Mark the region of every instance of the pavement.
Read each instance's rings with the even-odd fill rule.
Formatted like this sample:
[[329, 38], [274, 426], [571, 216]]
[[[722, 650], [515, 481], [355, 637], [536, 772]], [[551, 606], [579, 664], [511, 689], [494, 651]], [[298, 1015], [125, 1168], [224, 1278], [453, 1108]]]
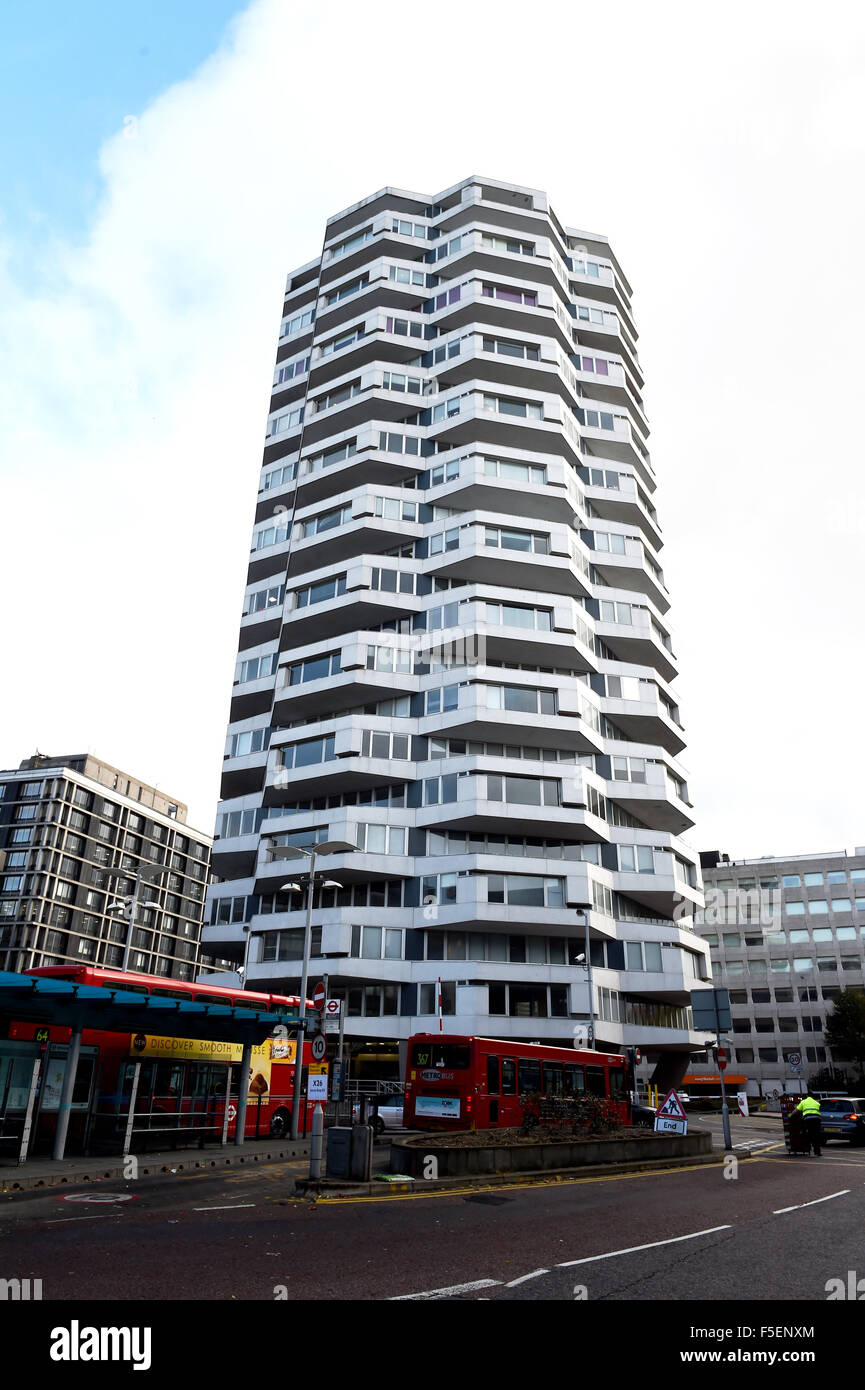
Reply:
[[291, 1141], [248, 1141], [239, 1147], [233, 1144], [207, 1149], [180, 1149], [126, 1156], [76, 1157], [59, 1160], [38, 1157], [22, 1165], [0, 1161], [0, 1193], [64, 1185], [73, 1186], [113, 1179], [153, 1177], [278, 1162], [294, 1159], [308, 1160], [309, 1140]]

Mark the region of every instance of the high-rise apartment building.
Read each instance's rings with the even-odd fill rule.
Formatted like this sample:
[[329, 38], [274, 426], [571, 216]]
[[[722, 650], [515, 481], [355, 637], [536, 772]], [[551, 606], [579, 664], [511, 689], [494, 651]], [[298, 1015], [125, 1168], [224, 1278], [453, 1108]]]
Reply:
[[865, 990], [865, 847], [857, 847], [852, 856], [844, 851], [738, 860], [713, 852], [702, 855], [706, 895], [705, 908], [697, 913], [696, 928], [711, 949], [715, 984], [730, 990], [732, 1029], [730, 1069], [739, 1075], [741, 1089], [772, 1099], [776, 1093], [798, 1088], [809, 1081], [825, 1090], [855, 1080], [856, 1064], [834, 1056], [824, 1037], [825, 1021], [842, 989]]
[[[201, 955], [200, 942], [211, 847], [210, 837], [185, 825], [187, 806], [88, 754], [50, 757], [36, 754], [12, 770], [0, 771], [0, 969], [18, 971], [39, 966], [76, 963], [126, 969], [191, 980], [203, 966], [213, 963]], [[137, 900], [133, 903], [137, 878], [140, 882]]]
[[[335, 884], [314, 893], [311, 966], [346, 1003], [348, 1037], [386, 1044], [440, 1024], [447, 1030], [571, 1043], [594, 1013], [598, 1042], [612, 1050], [635, 1042], [682, 1062], [692, 1043], [688, 992], [707, 972], [708, 950], [691, 928], [700, 889], [698, 860], [681, 838], [691, 825], [668, 608], [630, 287], [606, 238], [564, 227], [541, 192], [474, 176], [432, 198], [387, 187], [328, 220], [321, 255], [288, 276], [252, 540], [218, 818], [206, 944], [240, 962], [249, 931], [248, 984], [298, 989], [305, 923], [304, 860], [272, 862], [272, 847], [342, 841], [357, 848], [319, 861]], [[588, 924], [594, 995], [591, 1009], [584, 949]]]

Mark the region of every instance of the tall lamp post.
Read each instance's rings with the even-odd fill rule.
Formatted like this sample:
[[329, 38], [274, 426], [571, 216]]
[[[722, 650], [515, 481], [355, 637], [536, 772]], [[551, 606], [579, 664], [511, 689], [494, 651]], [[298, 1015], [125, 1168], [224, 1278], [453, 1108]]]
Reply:
[[[121, 969], [125, 974], [128, 969], [140, 889], [145, 882], [151, 885], [164, 873], [168, 871], [164, 865], [139, 865], [139, 868], [129, 870], [115, 869], [107, 872], [106, 877], [113, 878], [133, 878], [135, 884], [132, 894], [108, 905], [107, 912], [127, 921], [127, 928], [123, 959]], [[159, 906], [158, 902], [154, 901], [155, 906]], [[149, 902], [141, 905], [150, 906]]]
[[[324, 841], [308, 849], [290, 846], [270, 845], [271, 860], [281, 860], [305, 857], [310, 861], [308, 879], [306, 923], [305, 927], [300, 996], [300, 1022], [297, 1041], [291, 1128], [291, 1139], [298, 1138], [299, 1105], [302, 1086], [303, 1051], [306, 1029], [306, 1001], [311, 933], [311, 924], [316, 873], [316, 858], [338, 853], [354, 852], [358, 847], [346, 841]], [[322, 886], [342, 886], [325, 879]]]
[[595, 1049], [595, 1020], [592, 966], [590, 950], [589, 921], [589, 912], [583, 908], [578, 908], [576, 912], [577, 922], [584, 925], [585, 935], [584, 969], [586, 973], [589, 1004], [589, 1047]]

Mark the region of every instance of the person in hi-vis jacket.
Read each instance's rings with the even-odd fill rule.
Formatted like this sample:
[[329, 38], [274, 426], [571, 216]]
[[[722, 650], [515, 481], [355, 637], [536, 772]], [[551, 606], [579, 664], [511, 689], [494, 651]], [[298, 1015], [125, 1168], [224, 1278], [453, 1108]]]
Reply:
[[807, 1136], [811, 1147], [816, 1156], [821, 1156], [821, 1135], [820, 1102], [812, 1096], [809, 1091], [796, 1107], [796, 1111], [802, 1114], [804, 1120]]

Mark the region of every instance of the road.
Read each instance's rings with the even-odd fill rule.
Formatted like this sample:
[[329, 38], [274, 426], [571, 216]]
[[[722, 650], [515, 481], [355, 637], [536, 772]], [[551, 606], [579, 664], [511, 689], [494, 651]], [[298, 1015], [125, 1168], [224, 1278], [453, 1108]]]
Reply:
[[0, 1277], [41, 1278], [44, 1300], [458, 1300], [790, 1300], [826, 1301], [828, 1280], [865, 1272], [865, 1155], [840, 1144], [830, 1145], [821, 1159], [787, 1157], [777, 1130], [771, 1147], [738, 1162], [736, 1176], [718, 1165], [446, 1194], [409, 1194], [320, 1201], [300, 1200], [292, 1191], [303, 1164], [279, 1164], [249, 1172], [209, 1172], [133, 1182], [109, 1181], [72, 1191], [53, 1188], [0, 1199]]

